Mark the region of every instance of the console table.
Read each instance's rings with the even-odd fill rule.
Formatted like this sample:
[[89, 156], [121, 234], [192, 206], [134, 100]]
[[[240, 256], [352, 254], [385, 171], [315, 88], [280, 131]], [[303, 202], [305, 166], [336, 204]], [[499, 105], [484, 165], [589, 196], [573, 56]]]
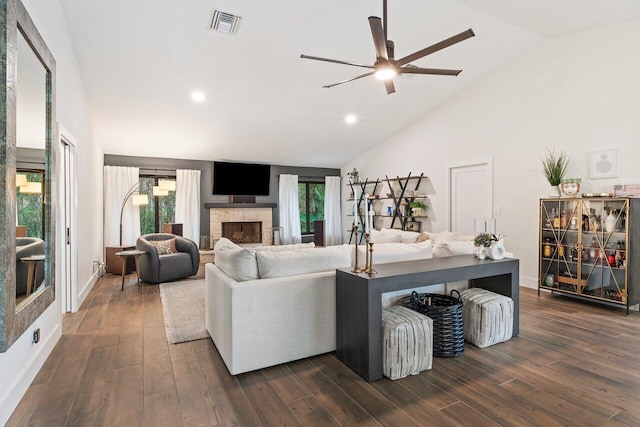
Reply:
[[381, 294], [392, 291], [417, 288], [422, 286], [464, 280], [469, 280], [471, 287], [483, 288], [512, 298], [514, 303], [513, 336], [517, 336], [519, 332], [519, 259], [479, 260], [473, 255], [463, 255], [424, 260], [376, 265], [377, 275], [370, 277], [364, 273], [355, 274], [348, 269], [337, 269], [336, 277], [337, 358], [367, 381], [374, 381], [382, 378], [382, 359]]

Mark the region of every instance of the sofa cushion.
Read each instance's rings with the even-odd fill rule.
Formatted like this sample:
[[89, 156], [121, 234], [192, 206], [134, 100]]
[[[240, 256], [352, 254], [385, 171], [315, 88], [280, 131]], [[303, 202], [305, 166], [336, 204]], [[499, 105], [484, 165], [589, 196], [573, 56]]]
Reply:
[[416, 243], [417, 238], [420, 234], [419, 232], [405, 231], [397, 229], [391, 229], [383, 228], [379, 231], [382, 233], [386, 233], [395, 234], [399, 235], [401, 239], [401, 243]]
[[472, 241], [440, 241], [434, 245], [433, 250], [433, 255], [436, 257], [442, 257], [458, 255], [475, 254], [475, 249], [474, 245]]
[[230, 241], [229, 239], [223, 238], [218, 241], [214, 247], [215, 257], [215, 264], [230, 277], [239, 282], [243, 281], [259, 279], [255, 250], [251, 248], [243, 248]]
[[315, 248], [315, 242], [310, 242], [308, 243], [300, 243], [284, 245], [279, 245], [259, 246], [255, 247], [255, 252], [264, 251], [283, 251], [296, 249], [307, 248]]
[[[426, 242], [405, 244], [403, 243], [374, 243], [373, 264], [383, 264], [397, 262], [420, 260], [433, 258], [433, 249], [431, 240], [424, 241]], [[364, 246], [358, 246], [358, 252], [359, 262], [364, 264], [365, 256], [365, 251]]]
[[312, 273], [334, 270], [338, 268], [345, 268], [350, 266], [352, 247], [346, 245], [341, 246], [337, 246], [314, 248], [305, 248], [281, 251], [260, 251], [256, 252], [256, 256], [260, 278], [270, 278], [291, 276]]
[[438, 242], [452, 241], [457, 241], [460, 237], [459, 233], [446, 230], [439, 233], [428, 232], [429, 237], [435, 246]]
[[374, 243], [401, 243], [401, 237], [399, 233], [388, 232], [384, 232], [376, 230], [372, 230], [372, 235]]

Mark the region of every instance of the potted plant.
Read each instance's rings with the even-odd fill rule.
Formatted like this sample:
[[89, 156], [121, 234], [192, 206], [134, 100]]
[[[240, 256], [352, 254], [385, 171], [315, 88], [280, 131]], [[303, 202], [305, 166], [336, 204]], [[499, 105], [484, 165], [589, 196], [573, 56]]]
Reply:
[[347, 173], [347, 175], [351, 180], [354, 183], [358, 183], [359, 181], [359, 172], [358, 172], [355, 167], [351, 172]]
[[425, 210], [425, 212], [428, 208], [426, 204], [421, 201], [414, 201], [410, 203], [410, 204], [413, 214], [414, 217], [418, 217], [422, 216], [423, 212], [421, 211]]
[[557, 155], [554, 149], [547, 149], [547, 154], [542, 158], [543, 173], [552, 188], [552, 192], [550, 195], [553, 197], [560, 197], [560, 191], [559, 187], [568, 167], [569, 160], [566, 154], [562, 151]]

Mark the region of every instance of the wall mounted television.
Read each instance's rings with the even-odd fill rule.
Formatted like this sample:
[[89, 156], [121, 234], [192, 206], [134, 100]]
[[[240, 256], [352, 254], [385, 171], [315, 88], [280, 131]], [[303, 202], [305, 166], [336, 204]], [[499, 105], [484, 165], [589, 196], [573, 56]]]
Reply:
[[213, 168], [213, 195], [243, 195], [268, 196], [270, 187], [270, 165], [241, 163], [224, 162], [214, 161]]

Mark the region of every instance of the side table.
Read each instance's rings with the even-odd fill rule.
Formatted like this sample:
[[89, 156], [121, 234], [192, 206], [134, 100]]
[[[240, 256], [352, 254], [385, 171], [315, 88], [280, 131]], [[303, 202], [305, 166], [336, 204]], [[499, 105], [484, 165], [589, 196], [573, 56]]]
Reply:
[[37, 266], [38, 262], [43, 262], [46, 256], [42, 255], [32, 255], [32, 256], [20, 258], [20, 260], [28, 265], [27, 282], [26, 292], [26, 296], [28, 296], [35, 290], [37, 273]]
[[137, 278], [138, 284], [140, 284], [139, 265], [139, 257], [147, 253], [145, 251], [137, 250], [128, 250], [124, 251], [118, 252], [114, 254], [122, 259], [122, 286], [121, 290], [123, 291], [124, 287], [126, 272], [126, 265], [127, 259], [133, 257], [135, 261], [135, 267]]

